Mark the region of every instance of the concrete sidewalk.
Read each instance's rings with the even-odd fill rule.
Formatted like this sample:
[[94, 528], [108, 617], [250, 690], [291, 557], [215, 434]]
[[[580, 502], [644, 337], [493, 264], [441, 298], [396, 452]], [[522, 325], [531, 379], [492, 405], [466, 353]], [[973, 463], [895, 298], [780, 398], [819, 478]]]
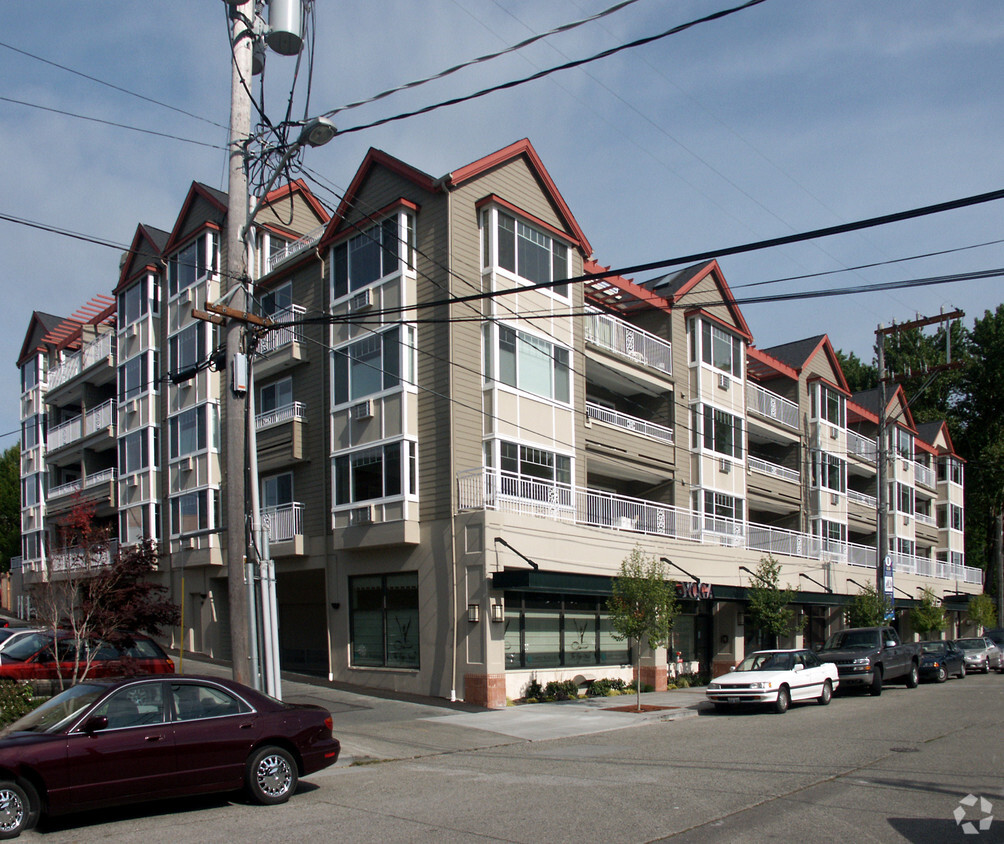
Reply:
[[[337, 766], [420, 757], [502, 745], [598, 733], [659, 721], [669, 721], [696, 716], [700, 708], [710, 708], [702, 688], [641, 694], [643, 712], [620, 710], [633, 709], [637, 701], [634, 695], [507, 707], [503, 710], [490, 710], [436, 698], [350, 688], [314, 677], [283, 673], [282, 694], [287, 702], [319, 704], [332, 712], [336, 735], [342, 743], [342, 753]], [[232, 671], [227, 664], [184, 656], [184, 673], [230, 677]]]

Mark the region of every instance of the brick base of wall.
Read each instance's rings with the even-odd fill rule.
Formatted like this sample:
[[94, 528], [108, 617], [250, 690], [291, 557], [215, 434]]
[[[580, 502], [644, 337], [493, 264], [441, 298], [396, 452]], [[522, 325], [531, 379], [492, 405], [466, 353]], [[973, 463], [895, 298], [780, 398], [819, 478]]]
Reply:
[[464, 698], [465, 702], [491, 709], [504, 709], [506, 705], [506, 686], [504, 674], [465, 674], [464, 679]]
[[666, 691], [668, 686], [668, 668], [665, 666], [655, 666], [643, 665], [641, 668], [641, 682], [642, 686], [651, 686], [656, 691]]

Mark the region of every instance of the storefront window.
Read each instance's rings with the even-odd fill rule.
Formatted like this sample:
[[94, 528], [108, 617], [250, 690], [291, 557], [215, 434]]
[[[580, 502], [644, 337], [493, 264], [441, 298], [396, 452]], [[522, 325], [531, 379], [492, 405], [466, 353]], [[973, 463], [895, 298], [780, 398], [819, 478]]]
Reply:
[[355, 577], [350, 579], [349, 588], [351, 598], [350, 615], [352, 664], [357, 666], [419, 669], [418, 579], [416, 572], [402, 574]]

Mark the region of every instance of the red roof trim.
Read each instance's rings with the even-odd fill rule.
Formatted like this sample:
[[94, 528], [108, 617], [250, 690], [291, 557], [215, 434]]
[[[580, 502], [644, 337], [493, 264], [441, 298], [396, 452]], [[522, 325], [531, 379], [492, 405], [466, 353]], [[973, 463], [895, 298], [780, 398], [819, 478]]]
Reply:
[[753, 337], [748, 325], [745, 320], [725, 279], [717, 260], [712, 259], [674, 294], [671, 301], [674, 306], [685, 296], [692, 291], [695, 286], [709, 275], [712, 275], [716, 285], [721, 293], [723, 302], [736, 322], [738, 328], [732, 326], [731, 330], [743, 336], [749, 343], [753, 343]]
[[878, 421], [878, 416], [850, 399], [847, 399], [847, 406], [848, 418], [852, 414], [861, 420], [870, 422], [877, 425]]
[[163, 260], [154, 242], [147, 232], [145, 224], [139, 224], [135, 233], [119, 275], [119, 281], [112, 293], [116, 295], [135, 281], [140, 276], [149, 272], [158, 273], [162, 270], [158, 264], [149, 263], [127, 275], [131, 262], [140, 249], [140, 244], [144, 241], [150, 245], [150, 252], [158, 254], [158, 260]]
[[387, 205], [366, 215], [365, 222], [349, 225], [343, 230], [331, 231], [330, 226], [317, 248], [327, 247], [344, 241], [349, 237], [359, 233], [368, 226], [378, 224], [383, 218], [402, 207], [415, 213], [420, 210], [421, 206], [403, 197], [401, 197]]
[[684, 311], [685, 317], [700, 316], [714, 322], [729, 333], [737, 335], [749, 343], [752, 343], [752, 337], [749, 332], [744, 323], [742, 328], [729, 323], [702, 307], [697, 307]]
[[[199, 183], [193, 181], [164, 249], [164, 254], [168, 254], [179, 247], [181, 243], [180, 236], [182, 226], [196, 198], [200, 196], [205, 199], [225, 216], [227, 212], [227, 207], [223, 205]], [[209, 220], [203, 226], [191, 235], [193, 236], [201, 232], [204, 227], [209, 225]], [[187, 236], [183, 242], [187, 243], [191, 238]], [[212, 226], [219, 230], [218, 224]]]
[[851, 396], [851, 392], [847, 389], [839, 385], [820, 375], [811, 375], [806, 378], [808, 384], [819, 382], [849, 398]]
[[[632, 281], [619, 275], [612, 274], [599, 279], [592, 279], [584, 282], [584, 295], [588, 300], [612, 310], [625, 313], [641, 310], [648, 306], [671, 313], [672, 307], [669, 301]], [[590, 257], [584, 261], [583, 271], [587, 274], [595, 274], [607, 272], [611, 267], [601, 265]]]
[[[779, 374], [784, 375], [794, 380], [798, 380], [799, 375], [799, 371], [766, 353], [752, 346], [747, 346], [747, 357], [752, 359], [758, 363], [770, 368]], [[749, 373], [749, 366], [747, 370]]]
[[262, 209], [269, 207], [273, 203], [295, 193], [301, 194], [304, 200], [311, 208], [319, 219], [320, 224], [328, 223], [329, 215], [320, 202], [313, 194], [303, 179], [297, 179], [278, 188], [274, 189], [267, 194], [263, 203]]
[[475, 210], [481, 210], [485, 205], [495, 204], [528, 221], [537, 227], [543, 229], [560, 238], [570, 245], [581, 248], [581, 244], [570, 234], [552, 225], [495, 194], [490, 194], [475, 202]]

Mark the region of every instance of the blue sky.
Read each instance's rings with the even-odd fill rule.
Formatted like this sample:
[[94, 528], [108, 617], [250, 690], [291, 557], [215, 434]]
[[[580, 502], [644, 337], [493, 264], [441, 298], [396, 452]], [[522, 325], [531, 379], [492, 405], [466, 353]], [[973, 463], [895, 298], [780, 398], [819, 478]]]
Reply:
[[[816, 0], [768, 0], [760, 5], [635, 50], [469, 103], [340, 138], [306, 154], [305, 163], [338, 191], [346, 187], [369, 146], [380, 148], [438, 177], [525, 136], [531, 140], [603, 263], [617, 268], [851, 221], [1004, 188], [1004, 7], [992, 0]], [[127, 245], [139, 221], [170, 230], [192, 179], [226, 189], [226, 157], [222, 150], [67, 117], [71, 112], [218, 146], [225, 144], [230, 77], [224, 5], [218, 0], [103, 0], [99, 5], [67, 0], [7, 1], [0, 10], [0, 97], [46, 106], [51, 112], [0, 100], [0, 212]], [[355, 4], [316, 0], [317, 35], [310, 114], [326, 111], [606, 9], [614, 0], [467, 0], [388, 0]], [[109, 293], [117, 281], [119, 251], [0, 221], [0, 277], [5, 295], [0, 375], [0, 434], [18, 428], [16, 358], [33, 308], [67, 316], [96, 293]], [[982, 244], [1004, 238], [999, 202], [910, 222], [721, 260], [722, 269], [739, 297], [747, 284]], [[1004, 300], [994, 279], [742, 308], [759, 347], [826, 332], [835, 346], [870, 359], [875, 326], [960, 306], [968, 322]], [[725, 0], [641, 0], [610, 16], [511, 55], [335, 118], [342, 129], [474, 91], [652, 34], [736, 3]], [[783, 292], [923, 277], [1004, 266], [1004, 246], [996, 244], [931, 258], [755, 288], [756, 292]], [[273, 55], [268, 56], [266, 110], [274, 121], [283, 117], [295, 60]], [[11, 46], [201, 117], [195, 119], [77, 76], [14, 51]], [[303, 71], [293, 114], [303, 116]], [[330, 207], [337, 199], [320, 187], [317, 195]]]

